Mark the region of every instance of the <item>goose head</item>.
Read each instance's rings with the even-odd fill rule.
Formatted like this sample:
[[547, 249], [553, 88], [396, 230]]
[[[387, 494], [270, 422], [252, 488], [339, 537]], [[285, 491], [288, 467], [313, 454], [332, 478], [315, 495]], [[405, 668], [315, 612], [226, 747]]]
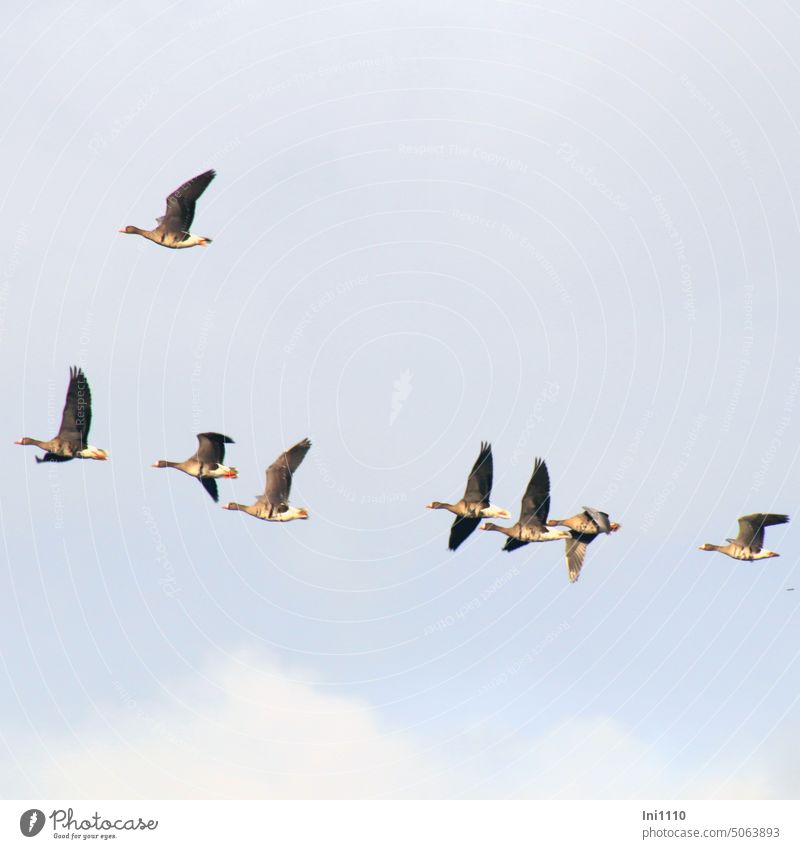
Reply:
[[77, 453], [77, 456], [86, 459], [100, 460], [104, 461], [108, 459], [108, 453], [104, 450], [90, 445]]
[[270, 517], [265, 517], [268, 521], [279, 522], [285, 522], [297, 519], [309, 519], [309, 512], [304, 508], [289, 506], [284, 511], [277, 513], [273, 513]]
[[482, 515], [487, 518], [497, 518], [509, 520], [512, 517], [509, 511], [503, 508], [494, 506], [491, 506], [482, 511]]

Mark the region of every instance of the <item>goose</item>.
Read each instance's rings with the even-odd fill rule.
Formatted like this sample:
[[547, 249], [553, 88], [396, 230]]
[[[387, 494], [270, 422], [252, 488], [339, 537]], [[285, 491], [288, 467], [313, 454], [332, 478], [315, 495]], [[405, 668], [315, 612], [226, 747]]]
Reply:
[[159, 460], [151, 465], [155, 468], [174, 468], [198, 479], [205, 489], [216, 503], [219, 499], [216, 478], [238, 478], [238, 470], [224, 465], [225, 449], [225, 444], [233, 444], [234, 440], [227, 436], [213, 432], [197, 433], [198, 445], [197, 452], [184, 462], [176, 462], [165, 460]]
[[513, 551], [531, 542], [540, 542], [571, 538], [570, 530], [550, 530], [546, 523], [550, 506], [550, 483], [548, 470], [544, 461], [538, 458], [534, 462], [534, 469], [521, 503], [521, 509], [518, 522], [509, 528], [486, 522], [480, 529], [487, 531], [498, 531], [509, 537], [503, 548], [504, 551]]
[[84, 459], [107, 460], [108, 456], [106, 451], [87, 444], [91, 421], [91, 392], [85, 376], [81, 368], [71, 366], [69, 383], [59, 432], [57, 436], [47, 442], [28, 437], [15, 441], [19, 445], [35, 445], [46, 452], [43, 458], [36, 456], [36, 462], [63, 462], [78, 458]]
[[189, 229], [194, 218], [196, 202], [217, 174], [213, 168], [184, 183], [167, 197], [165, 215], [156, 219], [159, 225], [153, 230], [144, 230], [130, 224], [118, 232], [129, 234], [137, 234], [165, 247], [175, 249], [197, 246], [205, 246], [211, 242], [211, 238], [189, 234]]
[[601, 533], [609, 534], [618, 531], [620, 527], [618, 523], [610, 521], [608, 514], [591, 507], [583, 507], [582, 512], [566, 519], [552, 519], [547, 521], [547, 526], [564, 526], [570, 529], [571, 537], [565, 540], [565, 551], [568, 574], [570, 582], [574, 582], [578, 580], [583, 563], [587, 546]]
[[754, 513], [738, 518], [739, 531], [738, 536], [734, 539], [727, 538], [727, 545], [721, 546], [706, 543], [700, 546], [699, 550], [720, 552], [734, 559], [745, 561], [751, 561], [780, 556], [777, 552], [771, 551], [763, 548], [765, 527], [787, 523], [790, 516], [783, 514]]
[[469, 475], [464, 497], [455, 504], [435, 501], [425, 505], [429, 509], [444, 509], [456, 515], [449, 537], [449, 550], [454, 551], [470, 536], [480, 523], [481, 519], [493, 517], [511, 519], [509, 511], [489, 504], [493, 479], [493, 461], [490, 443], [481, 442], [480, 452]]
[[307, 509], [288, 506], [288, 501], [293, 475], [311, 447], [311, 442], [306, 437], [279, 456], [266, 470], [266, 485], [264, 491], [251, 506], [233, 502], [223, 505], [223, 509], [241, 511], [262, 520], [283, 522], [298, 519], [307, 519], [309, 515]]

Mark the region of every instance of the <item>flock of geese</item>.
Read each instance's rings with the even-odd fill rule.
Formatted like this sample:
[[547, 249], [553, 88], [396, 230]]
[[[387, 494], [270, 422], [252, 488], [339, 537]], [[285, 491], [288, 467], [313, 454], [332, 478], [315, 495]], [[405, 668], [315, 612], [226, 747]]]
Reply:
[[[503, 551], [513, 551], [530, 543], [564, 539], [566, 546], [566, 561], [569, 578], [572, 583], [578, 579], [588, 545], [601, 533], [609, 534], [618, 530], [620, 525], [609, 520], [608, 514], [594, 508], [584, 507], [580, 513], [566, 519], [548, 519], [550, 504], [550, 481], [546, 463], [537, 457], [533, 472], [523, 497], [518, 522], [511, 526], [501, 526], [488, 522], [481, 526], [481, 530], [496, 531], [508, 536]], [[482, 442], [480, 452], [470, 473], [464, 497], [454, 504], [435, 501], [425, 506], [431, 509], [444, 509], [456, 515], [449, 537], [449, 548], [454, 551], [470, 536], [484, 518], [511, 519], [510, 511], [490, 504], [493, 475], [493, 464], [491, 445]], [[557, 528], [563, 525], [567, 530]]]
[[[565, 540], [568, 577], [572, 583], [578, 579], [588, 545], [600, 535], [614, 533], [621, 527], [604, 512], [588, 506], [567, 519], [549, 519], [550, 501], [550, 481], [546, 463], [536, 458], [531, 477], [522, 499], [519, 518], [513, 526], [501, 526], [490, 522], [480, 523], [485, 519], [512, 519], [509, 511], [491, 504], [493, 461], [490, 443], [484, 443], [470, 473], [463, 498], [455, 503], [434, 501], [425, 506], [430, 509], [444, 509], [456, 515], [449, 536], [449, 549], [455, 551], [477, 529], [503, 533], [507, 538], [502, 550], [511, 552], [531, 543]], [[72, 367], [60, 429], [55, 438], [45, 441], [25, 436], [15, 444], [36, 446], [46, 453], [35, 462], [63, 462], [75, 459], [107, 460], [109, 453], [88, 443], [92, 412], [90, 387], [81, 368]], [[215, 170], [209, 170], [184, 183], [167, 197], [165, 214], [157, 220], [158, 226], [148, 231], [129, 224], [118, 232], [139, 235], [164, 247], [177, 249], [209, 245], [211, 238], [190, 234], [197, 200], [216, 176]], [[307, 509], [290, 506], [289, 499], [293, 475], [312, 445], [306, 437], [279, 455], [267, 468], [265, 489], [252, 505], [233, 503], [223, 505], [225, 509], [244, 512], [260, 520], [281, 522], [309, 518]], [[234, 443], [231, 437], [215, 432], [197, 434], [197, 451], [185, 461], [158, 460], [152, 465], [157, 468], [174, 468], [197, 479], [215, 502], [219, 500], [217, 478], [238, 478], [238, 469], [224, 464], [226, 445]], [[725, 545], [703, 544], [699, 550], [720, 552], [736, 560], [751, 561], [780, 556], [764, 547], [765, 527], [787, 523], [788, 515], [771, 513], [755, 513], [738, 518], [739, 534]]]
[[[59, 432], [53, 439], [45, 441], [30, 437], [17, 440], [15, 444], [36, 446], [45, 452], [43, 457], [35, 457], [37, 463], [50, 462], [64, 462], [76, 459], [108, 460], [108, 452], [87, 443], [91, 421], [91, 392], [85, 375], [81, 368], [72, 367]], [[291, 507], [288, 503], [293, 474], [311, 447], [311, 442], [306, 438], [284, 452], [267, 468], [265, 489], [253, 505], [230, 503], [223, 505], [225, 509], [245, 512], [260, 519], [272, 521], [283, 521], [308, 518], [308, 512], [303, 508]], [[219, 500], [217, 478], [238, 478], [238, 469], [224, 464], [226, 445], [235, 441], [228, 436], [215, 432], [197, 433], [198, 450], [185, 461], [179, 462], [161, 459], [151, 464], [156, 468], [174, 468], [197, 479], [215, 502]]]

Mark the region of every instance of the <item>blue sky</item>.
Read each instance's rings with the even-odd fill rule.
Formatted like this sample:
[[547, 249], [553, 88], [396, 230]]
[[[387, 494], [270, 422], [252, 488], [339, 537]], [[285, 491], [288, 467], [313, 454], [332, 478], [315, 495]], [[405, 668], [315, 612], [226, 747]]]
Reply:
[[[798, 648], [797, 543], [793, 525], [770, 529], [767, 542], [782, 558], [748, 566], [696, 548], [735, 535], [737, 516], [758, 511], [797, 512], [800, 355], [797, 344], [797, 62], [800, 21], [784, 4], [403, 3], [242, 3], [43, 4], [18, 11], [1, 33], [7, 175], [1, 207], [0, 339], [7, 406], [7, 484], [0, 499], [5, 593], [0, 593], [0, 792], [10, 797], [277, 796], [790, 797], [797, 793]], [[553, 515], [571, 515], [586, 503], [608, 511], [623, 530], [590, 546], [580, 582], [569, 586], [560, 542], [503, 554], [498, 536], [477, 533], [454, 555], [446, 550], [450, 518], [423, 505], [459, 498], [482, 439], [494, 444], [494, 502], [515, 512], [537, 455], [549, 463]], [[246, 501], [263, 487], [264, 468], [282, 450], [307, 435], [314, 446], [295, 477], [292, 502], [309, 508], [311, 520], [278, 526], [223, 512], [186, 476], [149, 468], [159, 458], [184, 459], [202, 430], [220, 430], [237, 440], [226, 455], [241, 477], [220, 483], [221, 501]], [[71, 364], [85, 368], [95, 398], [91, 442], [110, 451], [111, 462], [38, 467], [14, 439], [55, 434]], [[171, 252], [115, 232], [126, 224], [150, 227], [170, 190], [210, 166], [219, 172], [199, 204], [193, 231], [215, 239], [210, 248]]]

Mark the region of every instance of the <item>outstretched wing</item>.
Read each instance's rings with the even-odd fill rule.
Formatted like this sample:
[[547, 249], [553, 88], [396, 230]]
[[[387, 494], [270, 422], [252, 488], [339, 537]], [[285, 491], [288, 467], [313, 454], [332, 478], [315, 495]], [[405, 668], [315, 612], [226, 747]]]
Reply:
[[217, 174], [212, 169], [199, 175], [184, 183], [167, 197], [165, 214], [159, 221], [160, 225], [169, 232], [188, 234], [189, 229], [194, 219], [196, 202]]
[[533, 472], [522, 500], [519, 524], [531, 527], [544, 527], [549, 513], [550, 505], [550, 485], [549, 474], [545, 462], [538, 457], [535, 461]]
[[508, 552], [516, 550], [530, 543], [521, 541], [512, 537], [508, 537], [504, 546], [503, 547], [503, 551], [508, 551]]
[[195, 458], [206, 465], [213, 465], [223, 463], [225, 456], [225, 444], [234, 444], [234, 440], [229, 437], [219, 433], [213, 432], [197, 433], [198, 445], [198, 449]]
[[305, 438], [279, 456], [266, 470], [266, 484], [264, 494], [260, 500], [272, 506], [276, 512], [281, 513], [287, 509], [293, 474], [304, 458], [311, 446], [310, 440]]
[[493, 461], [490, 443], [482, 442], [479, 454], [470, 473], [464, 497], [464, 501], [468, 503], [479, 503], [489, 507], [493, 476]]
[[567, 569], [570, 582], [577, 582], [583, 564], [587, 546], [593, 537], [587, 540], [577, 533], [571, 538], [565, 540], [565, 549]]
[[757, 513], [740, 517], [738, 521], [739, 527], [739, 533], [735, 542], [753, 550], [759, 550], [763, 547], [764, 537], [764, 528], [768, 526], [783, 524], [789, 521], [789, 516], [782, 514], [771, 514]]
[[480, 523], [481, 518], [474, 518], [457, 516], [451, 528], [449, 540], [449, 549], [454, 551], [473, 533]]
[[70, 380], [66, 396], [58, 438], [69, 442], [75, 450], [82, 450], [88, 443], [88, 435], [91, 423], [91, 395], [88, 383], [82, 370], [77, 367], [70, 367]]

